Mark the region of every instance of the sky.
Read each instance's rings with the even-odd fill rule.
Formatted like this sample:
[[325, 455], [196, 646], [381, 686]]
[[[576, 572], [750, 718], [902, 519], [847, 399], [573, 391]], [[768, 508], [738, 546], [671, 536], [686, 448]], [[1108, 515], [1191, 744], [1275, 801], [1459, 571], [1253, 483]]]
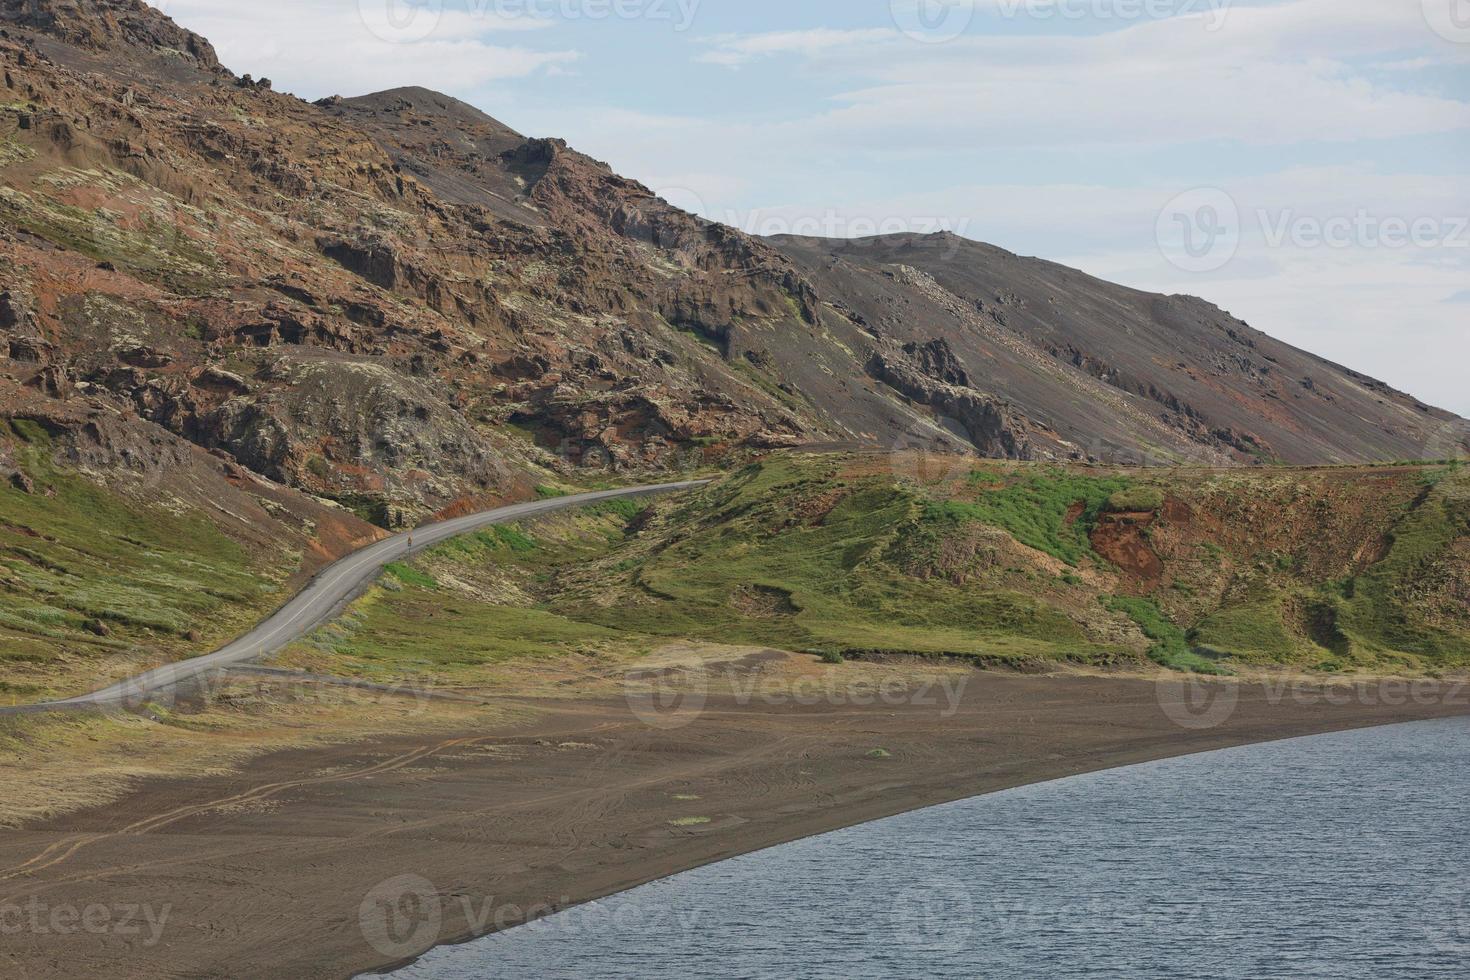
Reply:
[[898, 231], [949, 231], [1140, 288], [1203, 296], [1266, 332], [1470, 417], [1470, 0], [250, 0], [150, 0], [177, 21], [213, 40], [225, 64], [308, 99], [416, 84], [459, 96], [527, 135], [561, 137], [681, 206], [756, 234], [797, 233], [849, 237]]

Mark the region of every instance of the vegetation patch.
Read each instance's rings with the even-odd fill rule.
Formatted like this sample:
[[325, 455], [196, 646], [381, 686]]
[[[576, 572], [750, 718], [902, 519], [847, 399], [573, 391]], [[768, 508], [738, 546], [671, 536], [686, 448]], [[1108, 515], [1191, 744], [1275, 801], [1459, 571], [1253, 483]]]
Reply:
[[618, 518], [625, 522], [631, 522], [648, 508], [648, 504], [644, 501], [631, 497], [621, 497], [595, 504], [590, 509], [592, 513], [610, 515]]
[[695, 496], [669, 519], [680, 530], [644, 557], [633, 580], [634, 600], [595, 607], [556, 603], [568, 615], [636, 633], [764, 644], [795, 650], [871, 650], [1016, 659], [1038, 656], [1088, 655], [1096, 649], [1068, 617], [1034, 598], [1010, 589], [966, 589], [938, 580], [923, 581], [901, 571], [889, 554], [902, 539], [924, 534], [924, 499], [884, 477], [845, 482], [807, 462], [783, 458], [752, 466], [724, 484]]
[[414, 566], [402, 563], [390, 563], [384, 568], [385, 573], [403, 584], [424, 589], [435, 589], [438, 585], [437, 580], [430, 574]]
[[1190, 631], [1189, 638], [1196, 648], [1210, 651], [1218, 656], [1228, 656], [1247, 661], [1285, 664], [1323, 655], [1325, 651], [1317, 647], [1289, 625], [1284, 596], [1278, 596], [1268, 600], [1223, 609], [1206, 618]]
[[497, 525], [491, 528], [490, 534], [498, 547], [502, 547], [518, 554], [525, 554], [536, 551], [537, 546], [536, 541], [522, 530], [516, 527], [508, 525]]
[[[1337, 626], [1364, 655], [1400, 652], [1454, 662], [1470, 662], [1470, 631], [1462, 618], [1454, 615], [1451, 604], [1464, 605], [1448, 595], [1433, 596], [1437, 590], [1430, 582], [1456, 573], [1449, 566], [1457, 561], [1453, 552], [1455, 544], [1470, 535], [1470, 491], [1458, 467], [1440, 470], [1393, 528], [1391, 548], [1385, 558], [1342, 586], [1343, 601], [1337, 603]], [[1431, 603], [1445, 609], [1439, 618], [1427, 613]]]
[[1106, 502], [1105, 511], [1117, 513], [1130, 513], [1157, 512], [1163, 508], [1165, 500], [1163, 492], [1158, 487], [1144, 486], [1133, 486], [1110, 495]]
[[1110, 610], [1128, 615], [1145, 635], [1155, 643], [1149, 650], [1149, 656], [1156, 662], [1171, 669], [1206, 674], [1227, 673], [1210, 660], [1196, 652], [1189, 645], [1185, 631], [1170, 621], [1152, 600], [1138, 597], [1115, 596], [1107, 599], [1106, 604]]
[[[938, 524], [976, 521], [1001, 527], [1025, 544], [1074, 566], [1093, 553], [1088, 539], [1098, 517], [1113, 496], [1129, 489], [1131, 482], [1121, 477], [1104, 478], [1070, 473], [1059, 469], [1022, 476], [1006, 487], [985, 490], [973, 501], [943, 501], [930, 503], [926, 513], [928, 519]], [[974, 475], [977, 480], [989, 478], [982, 472]]]
[[[137, 503], [60, 468], [50, 460], [49, 435], [37, 422], [12, 418], [10, 428], [22, 441], [13, 450], [15, 462], [34, 487], [30, 494], [0, 478], [0, 679], [21, 689], [59, 694], [76, 692], [71, 686], [95, 686], [101, 664], [119, 656], [156, 659], [195, 654], [200, 643], [185, 638], [198, 630], [206, 644], [227, 638], [255, 620], [277, 595], [286, 569], [265, 567], [201, 515]], [[86, 678], [71, 679], [80, 670]]]
[[[989, 667], [1054, 662], [1109, 664], [1137, 659], [1137, 649], [1119, 638], [1119, 614], [1130, 619], [1149, 640], [1148, 658], [1173, 669], [1226, 674], [1228, 662], [1355, 666], [1453, 663], [1466, 627], [1464, 611], [1450, 609], [1470, 573], [1455, 563], [1466, 516], [1448, 484], [1417, 488], [1417, 474], [1406, 474], [1403, 492], [1312, 475], [1241, 474], [1141, 489], [1127, 477], [1051, 468], [994, 468], [969, 482], [918, 488], [882, 469], [852, 465], [851, 458], [777, 454], [690, 493], [635, 501], [608, 501], [519, 525], [493, 527], [452, 540], [398, 566], [340, 622], [319, 631], [292, 653], [298, 666], [387, 680], [423, 675], [470, 687], [507, 662], [573, 657], [614, 663], [680, 640], [763, 646], [811, 654], [830, 664], [881, 655], [967, 658]], [[1167, 497], [1208, 518], [1182, 525], [1162, 522], [1152, 543], [1167, 574], [1141, 596], [1111, 595], [1117, 572], [1090, 553], [1090, 527], [1114, 508], [1136, 513]], [[1347, 537], [1305, 534], [1306, 521], [1281, 520], [1282, 509], [1302, 500], [1303, 514], [1336, 514], [1327, 491], [1343, 486], [1353, 495], [1341, 518]], [[1372, 550], [1388, 557], [1334, 584], [1309, 577], [1362, 560], [1361, 541], [1378, 542], [1392, 529], [1393, 544]], [[45, 631], [69, 628], [44, 611], [16, 608], [10, 613], [31, 643], [46, 644]], [[1403, 513], [1381, 513], [1386, 498], [1405, 502]], [[1440, 597], [1409, 613], [1410, 597]], [[1272, 555], [1299, 556], [1286, 565]]]

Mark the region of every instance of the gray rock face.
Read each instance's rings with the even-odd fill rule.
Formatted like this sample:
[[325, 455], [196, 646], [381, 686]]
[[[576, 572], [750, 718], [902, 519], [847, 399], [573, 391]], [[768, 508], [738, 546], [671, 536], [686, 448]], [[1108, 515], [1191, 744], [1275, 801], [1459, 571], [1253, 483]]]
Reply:
[[911, 343], [898, 348], [874, 351], [867, 368], [873, 376], [909, 399], [932, 409], [937, 415], [958, 425], [967, 436], [971, 446], [985, 455], [998, 458], [1036, 459], [1037, 448], [1032, 443], [1032, 425], [1005, 401], [971, 387], [968, 376], [945, 341], [939, 339], [923, 344]]

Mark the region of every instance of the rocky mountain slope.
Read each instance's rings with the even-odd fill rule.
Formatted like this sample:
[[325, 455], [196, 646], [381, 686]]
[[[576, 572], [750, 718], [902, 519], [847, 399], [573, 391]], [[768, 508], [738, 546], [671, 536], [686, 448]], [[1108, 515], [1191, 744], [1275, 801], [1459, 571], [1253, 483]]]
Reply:
[[[989, 455], [1017, 456], [1012, 447], [1029, 441], [1036, 455], [1064, 455], [1079, 446], [1092, 458], [1159, 463], [1182, 457], [1198, 461], [1314, 463], [1456, 455], [1465, 444], [1463, 422], [1365, 376], [1284, 344], [1196, 297], [1151, 294], [1101, 281], [1078, 271], [947, 234], [844, 241], [785, 238], [778, 243], [822, 295], [839, 296], [849, 305], [841, 313], [874, 338], [869, 372], [917, 401], [963, 422], [963, 433]], [[989, 444], [971, 423], [959, 387], [1000, 393], [1024, 421], [1017, 436]]]
[[1467, 447], [1463, 422], [1370, 379], [1274, 341], [1199, 299], [1147, 295], [951, 236], [848, 242], [761, 240], [684, 213], [558, 140], [525, 138], [471, 107], [421, 88], [309, 104], [221, 67], [211, 45], [137, 0], [0, 0], [0, 392], [11, 418], [54, 418], [54, 439], [83, 445], [90, 437], [64, 420], [101, 415], [140, 447], [164, 437], [219, 455], [272, 484], [343, 502], [386, 522], [526, 493], [545, 471], [592, 465], [632, 470], [753, 449], [837, 443], [881, 448], [947, 445], [1015, 459], [1321, 463], [1457, 455]]

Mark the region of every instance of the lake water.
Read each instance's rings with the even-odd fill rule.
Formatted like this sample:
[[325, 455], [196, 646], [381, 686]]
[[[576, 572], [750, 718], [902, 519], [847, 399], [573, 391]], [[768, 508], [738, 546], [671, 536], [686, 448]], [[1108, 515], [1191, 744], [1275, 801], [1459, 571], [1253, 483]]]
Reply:
[[1061, 780], [928, 809], [722, 862], [469, 944], [438, 949], [393, 976], [421, 980], [480, 978], [726, 978], [1027, 977], [1050, 978], [1470, 978], [1470, 867], [1466, 861], [1470, 806], [1470, 720], [1456, 719], [1307, 738], [1217, 752]]

